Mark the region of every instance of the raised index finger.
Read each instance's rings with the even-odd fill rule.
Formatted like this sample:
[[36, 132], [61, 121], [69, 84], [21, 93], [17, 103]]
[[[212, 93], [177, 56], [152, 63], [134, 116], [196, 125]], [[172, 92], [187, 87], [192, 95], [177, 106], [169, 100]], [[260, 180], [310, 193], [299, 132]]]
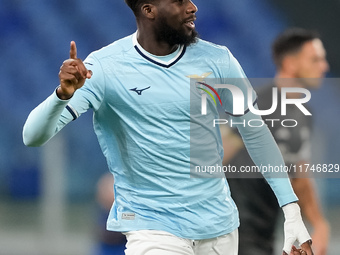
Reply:
[[76, 43], [73, 41], [71, 41], [70, 46], [70, 59], [77, 59], [77, 52]]

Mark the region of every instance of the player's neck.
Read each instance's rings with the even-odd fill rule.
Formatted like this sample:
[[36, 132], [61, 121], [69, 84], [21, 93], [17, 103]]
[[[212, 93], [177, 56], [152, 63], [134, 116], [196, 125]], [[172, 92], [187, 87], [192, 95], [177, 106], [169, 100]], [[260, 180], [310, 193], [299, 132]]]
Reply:
[[137, 40], [138, 42], [144, 50], [154, 55], [159, 56], [165, 56], [170, 54], [174, 52], [180, 46], [178, 45], [170, 45], [164, 41], [160, 41], [156, 39], [156, 35], [152, 33], [145, 33], [142, 31], [138, 30], [137, 33]]
[[277, 72], [275, 76], [275, 79], [290, 79], [299, 78], [294, 75], [292, 73], [281, 70]]
[[[276, 87], [280, 90], [283, 88], [291, 88], [295, 87], [296, 88], [303, 87], [303, 86], [300, 79], [297, 77], [288, 73], [282, 72], [278, 72], [275, 76], [275, 83]], [[301, 98], [302, 94], [300, 93], [287, 93], [287, 98]]]

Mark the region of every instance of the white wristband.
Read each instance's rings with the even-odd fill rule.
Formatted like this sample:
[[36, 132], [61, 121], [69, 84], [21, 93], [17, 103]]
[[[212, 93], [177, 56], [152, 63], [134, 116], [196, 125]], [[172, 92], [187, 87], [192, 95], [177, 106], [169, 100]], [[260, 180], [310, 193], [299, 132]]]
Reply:
[[292, 203], [282, 207], [282, 209], [284, 213], [285, 220], [284, 227], [284, 234], [285, 238], [283, 250], [288, 254], [290, 254], [290, 252], [295, 241], [297, 240], [299, 244], [300, 245], [305, 242], [309, 240], [311, 240], [311, 238], [302, 220], [300, 209], [299, 205], [296, 203]]

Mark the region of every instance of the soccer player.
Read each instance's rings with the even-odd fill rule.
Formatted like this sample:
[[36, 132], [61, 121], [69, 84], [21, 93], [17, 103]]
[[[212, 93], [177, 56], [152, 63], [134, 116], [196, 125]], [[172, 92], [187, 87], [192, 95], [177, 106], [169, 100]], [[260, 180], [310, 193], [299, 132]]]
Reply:
[[[114, 187], [115, 199], [107, 223], [108, 230], [122, 232], [127, 236], [126, 254], [163, 254], [204, 255], [217, 254], [236, 255], [238, 250], [238, 211], [230, 195], [229, 187], [225, 178], [190, 178], [190, 168], [205, 164], [222, 165], [223, 152], [219, 128], [206, 121], [200, 113], [201, 105], [201, 94], [191, 86], [189, 77], [234, 78], [244, 78], [239, 87], [245, 93], [250, 86], [239, 64], [227, 48], [198, 39], [195, 24], [197, 8], [191, 0], [125, 0], [136, 16], [137, 32], [90, 54], [84, 62], [78, 59], [75, 42], [71, 42], [69, 59], [62, 64], [59, 75], [60, 85], [49, 97], [30, 113], [23, 130], [24, 143], [29, 146], [40, 146], [49, 140], [67, 124], [91, 108], [94, 112], [94, 129], [115, 181]], [[266, 176], [286, 216], [286, 233], [284, 251], [289, 253], [295, 240], [300, 241], [301, 247], [308, 255], [312, 254], [309, 235], [302, 221], [296, 196], [288, 178], [272, 178]], [[283, 165], [283, 161], [277, 145], [266, 127], [254, 130], [244, 127], [239, 127], [245, 142], [255, 161], [262, 164]], [[206, 118], [218, 118], [218, 111], [209, 97]], [[230, 96], [227, 92], [220, 94], [226, 110], [232, 112]], [[260, 118], [250, 113], [235, 117], [235, 121], [245, 121], [250, 118]], [[192, 134], [197, 133], [207, 138], [204, 143]]]
[[[283, 155], [286, 164], [298, 166], [298, 169], [302, 169], [302, 173], [294, 172], [290, 173], [293, 188], [299, 198], [299, 203], [303, 213], [313, 228], [313, 247], [315, 255], [326, 255], [327, 251], [329, 231], [328, 223], [323, 216], [312, 181], [309, 175], [300, 175], [305, 172], [305, 168], [299, 168], [310, 162], [311, 148], [311, 117], [304, 114], [294, 105], [287, 105], [287, 112], [286, 116], [281, 116], [281, 105], [279, 100], [279, 106], [275, 112], [264, 117], [268, 119], [277, 120], [276, 125], [268, 125]], [[299, 28], [292, 28], [286, 30], [277, 37], [273, 45], [273, 58], [278, 70], [273, 83], [258, 90], [258, 103], [260, 110], [270, 109], [272, 102], [272, 88], [276, 87], [280, 92], [282, 88], [288, 87], [312, 89], [316, 89], [320, 86], [322, 79], [328, 70], [328, 64], [326, 58], [326, 52], [319, 37], [315, 32]], [[254, 176], [255, 178], [232, 178], [228, 180], [233, 197], [238, 207], [240, 214], [241, 225], [239, 229], [240, 241], [239, 255], [251, 254], [272, 255], [274, 250], [274, 233], [279, 214], [276, 199], [269, 186], [261, 176]], [[247, 165], [251, 166], [253, 163], [246, 150], [240, 142], [240, 137], [230, 132], [230, 136], [224, 137], [225, 155], [224, 164], [230, 164], [238, 167]], [[278, 124], [285, 119], [293, 119], [298, 122], [298, 126], [288, 128]], [[288, 94], [290, 99], [299, 98], [304, 95], [302, 93]]]

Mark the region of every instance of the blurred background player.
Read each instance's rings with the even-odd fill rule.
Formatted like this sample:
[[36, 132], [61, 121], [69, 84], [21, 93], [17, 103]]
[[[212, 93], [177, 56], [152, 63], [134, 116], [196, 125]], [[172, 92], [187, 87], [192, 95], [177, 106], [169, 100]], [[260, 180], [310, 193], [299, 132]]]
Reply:
[[[272, 104], [272, 87], [276, 86], [279, 92], [282, 87], [303, 87], [307, 89], [314, 89], [319, 87], [322, 79], [328, 70], [328, 64], [326, 58], [326, 52], [318, 35], [313, 32], [298, 28], [293, 28], [285, 31], [277, 37], [272, 48], [273, 58], [277, 68], [277, 72], [273, 84], [261, 88], [258, 92], [258, 105], [260, 110], [270, 109]], [[239, 229], [240, 244], [239, 255], [274, 254], [274, 238], [275, 226], [278, 219], [279, 211], [276, 199], [271, 189], [264, 179], [257, 173], [248, 178], [228, 178], [233, 197], [239, 209], [241, 225]], [[310, 162], [311, 146], [310, 142], [311, 128], [311, 116], [306, 116], [294, 105], [287, 105], [287, 116], [281, 116], [280, 93], [278, 93], [279, 97], [278, 107], [273, 114], [264, 116], [267, 119], [281, 120], [286, 119], [293, 119], [298, 121], [298, 125], [293, 128], [285, 128], [277, 121], [275, 125], [269, 124], [268, 125], [282, 153], [287, 165], [292, 164], [298, 166]], [[312, 237], [315, 255], [326, 255], [329, 236], [329, 226], [322, 214], [314, 187], [312, 179], [297, 173], [290, 173], [293, 187], [299, 199], [299, 204], [304, 215], [314, 229]], [[223, 141], [224, 147], [224, 165], [230, 164], [238, 167], [250, 165], [254, 165], [241, 140], [240, 136], [231, 130], [227, 130], [224, 135]], [[299, 98], [303, 94], [287, 93], [289, 98]]]
[[114, 201], [114, 188], [113, 190], [114, 181], [113, 177], [111, 173], [106, 173], [99, 179], [97, 187], [97, 194], [96, 196], [99, 207], [98, 214], [99, 214], [97, 228], [97, 245], [95, 248], [93, 255], [124, 255], [125, 246], [126, 242], [126, 236], [119, 232], [109, 231], [106, 228], [106, 224], [108, 215]]

